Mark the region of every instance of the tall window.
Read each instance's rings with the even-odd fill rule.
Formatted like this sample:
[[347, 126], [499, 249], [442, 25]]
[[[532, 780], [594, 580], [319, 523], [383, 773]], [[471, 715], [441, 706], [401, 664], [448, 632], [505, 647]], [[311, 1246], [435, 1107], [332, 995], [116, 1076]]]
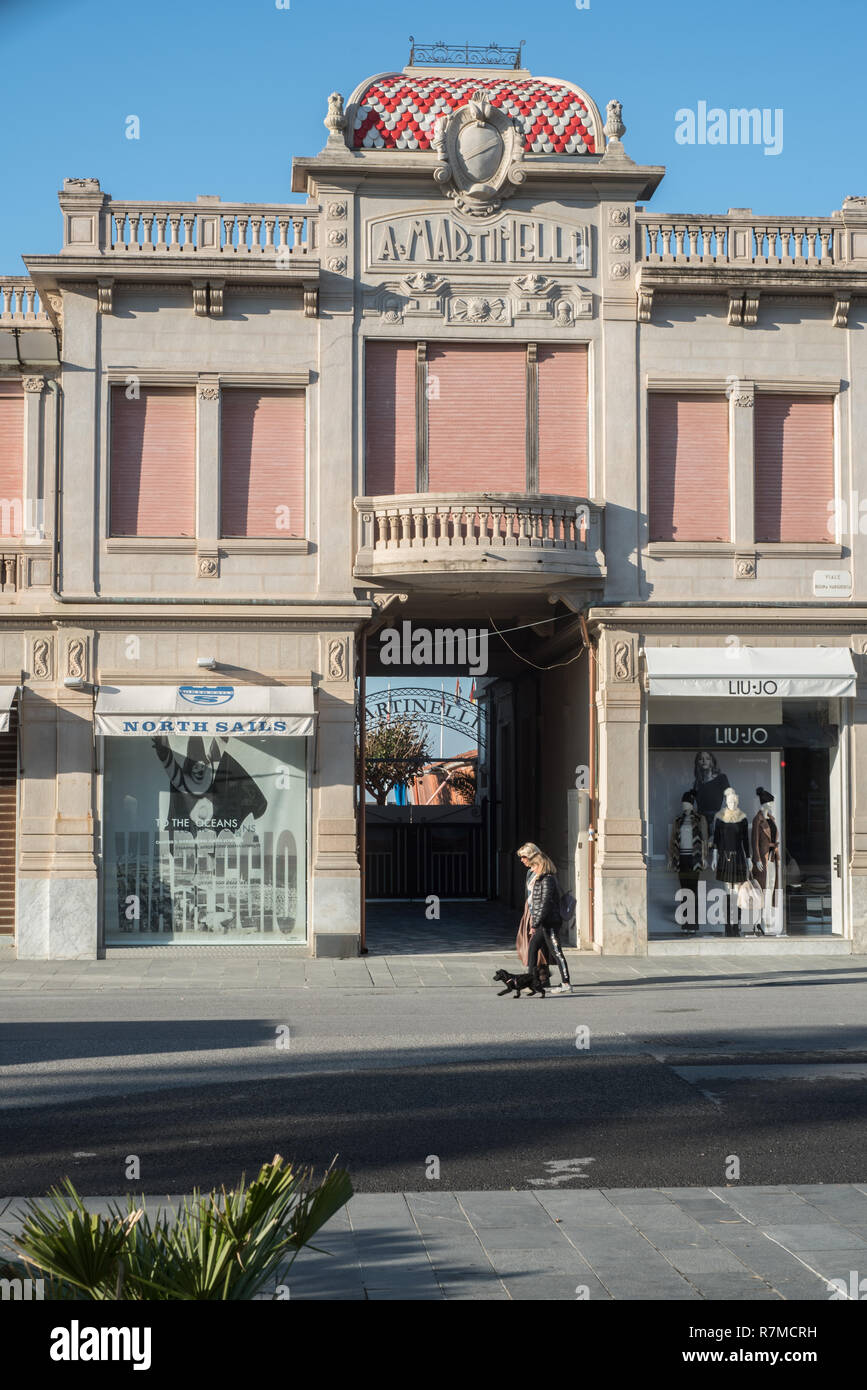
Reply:
[[221, 536], [228, 538], [299, 538], [305, 535], [305, 392], [298, 390], [266, 390], [232, 387], [223, 389], [221, 396]]
[[757, 541], [780, 542], [820, 542], [834, 539], [830, 525], [834, 490], [833, 430], [833, 398], [758, 392], [755, 402], [755, 537]]
[[728, 402], [724, 395], [692, 393], [654, 392], [648, 398], [649, 535], [650, 541], [729, 541], [730, 535]]
[[24, 480], [24, 398], [20, 381], [0, 382], [0, 534], [5, 538], [21, 536], [23, 528]]
[[583, 344], [565, 345], [450, 343], [425, 344], [380, 342], [367, 343], [365, 389], [366, 449], [365, 490], [370, 496], [423, 492], [471, 493], [475, 491], [585, 495], [588, 487], [587, 394], [587, 347]]
[[196, 473], [196, 401], [193, 389], [141, 385], [138, 399], [128, 399], [125, 386], [113, 386], [111, 396], [110, 508], [109, 535], [117, 537], [193, 537], [195, 533]]

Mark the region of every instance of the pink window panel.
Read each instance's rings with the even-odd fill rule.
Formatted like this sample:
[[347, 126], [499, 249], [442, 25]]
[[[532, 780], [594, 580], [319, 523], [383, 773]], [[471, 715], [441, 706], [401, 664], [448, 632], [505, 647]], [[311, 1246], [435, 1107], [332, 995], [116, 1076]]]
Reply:
[[111, 536], [168, 537], [193, 537], [195, 533], [196, 475], [196, 404], [194, 390], [159, 386], [141, 386], [139, 399], [127, 399], [125, 386], [112, 387], [111, 414], [110, 504], [110, 532]]
[[370, 496], [416, 493], [416, 345], [368, 341], [366, 349], [365, 389], [366, 437], [365, 491]]
[[526, 441], [526, 347], [522, 345], [449, 345], [428, 348], [427, 380], [429, 485], [430, 492], [527, 492]]
[[540, 493], [586, 497], [588, 487], [587, 350], [585, 345], [540, 347], [538, 351], [538, 468]]
[[306, 428], [306, 393], [301, 390], [265, 390], [241, 388], [223, 388], [221, 402], [221, 536], [229, 538], [299, 538], [305, 535]]
[[757, 541], [780, 542], [818, 542], [834, 540], [830, 525], [834, 486], [833, 427], [833, 398], [798, 395], [767, 394], [758, 392], [755, 401], [755, 537]]
[[0, 530], [5, 537], [17, 537], [22, 534], [24, 498], [24, 395], [19, 381], [0, 382]]
[[649, 533], [651, 541], [729, 541], [730, 532], [728, 401], [724, 395], [691, 393], [683, 395], [659, 392], [650, 394], [648, 409], [649, 508]]

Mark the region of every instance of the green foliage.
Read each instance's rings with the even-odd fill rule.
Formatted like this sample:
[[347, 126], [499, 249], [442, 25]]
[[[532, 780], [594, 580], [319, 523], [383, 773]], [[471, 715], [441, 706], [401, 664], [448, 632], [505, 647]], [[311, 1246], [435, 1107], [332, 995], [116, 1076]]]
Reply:
[[407, 782], [429, 758], [427, 729], [422, 723], [406, 714], [393, 714], [389, 720], [384, 717], [369, 721], [366, 727], [365, 752], [365, 788], [375, 797], [377, 804], [384, 805], [389, 792], [393, 786]]
[[46, 1298], [79, 1300], [250, 1300], [279, 1274], [282, 1279], [299, 1252], [353, 1194], [347, 1173], [331, 1166], [318, 1186], [313, 1186], [311, 1169], [294, 1169], [277, 1155], [247, 1187], [244, 1176], [236, 1189], [185, 1196], [176, 1215], [162, 1213], [152, 1221], [143, 1204], [129, 1197], [126, 1212], [113, 1203], [108, 1218], [89, 1213], [70, 1180], [52, 1189], [44, 1202], [28, 1200], [24, 1227], [19, 1235], [4, 1232], [21, 1254], [21, 1277], [43, 1277], [46, 1281]]

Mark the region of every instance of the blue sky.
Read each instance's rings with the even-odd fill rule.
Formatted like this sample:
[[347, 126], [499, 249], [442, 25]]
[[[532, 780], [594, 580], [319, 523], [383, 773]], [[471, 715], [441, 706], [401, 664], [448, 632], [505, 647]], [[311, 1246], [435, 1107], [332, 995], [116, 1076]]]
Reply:
[[[115, 198], [182, 200], [212, 192], [232, 201], [289, 201], [290, 157], [320, 150], [329, 91], [349, 93], [364, 77], [406, 64], [410, 29], [418, 41], [515, 43], [526, 38], [525, 62], [535, 75], [567, 77], [586, 89], [602, 109], [612, 96], [623, 102], [627, 152], [639, 162], [665, 165], [669, 171], [650, 207], [667, 212], [722, 212], [732, 205], [777, 214], [828, 214], [849, 194], [867, 193], [862, 153], [867, 143], [867, 117], [858, 65], [867, 29], [863, 0], [761, 4], [735, 0], [716, 5], [653, 4], [643, 0], [596, 0], [520, 5], [513, 0], [414, 8], [388, 0], [374, 4], [285, 0], [148, 0], [147, 5], [111, 4], [106, 0], [0, 0], [3, 108], [0, 129], [4, 195], [0, 215], [0, 273], [23, 274], [20, 252], [51, 252], [61, 245], [56, 192], [65, 176], [96, 176]], [[779, 155], [765, 155], [761, 146], [678, 144], [675, 113], [704, 101], [710, 108], [755, 107], [783, 111], [783, 147]], [[126, 117], [139, 116], [141, 139], [125, 139]]]

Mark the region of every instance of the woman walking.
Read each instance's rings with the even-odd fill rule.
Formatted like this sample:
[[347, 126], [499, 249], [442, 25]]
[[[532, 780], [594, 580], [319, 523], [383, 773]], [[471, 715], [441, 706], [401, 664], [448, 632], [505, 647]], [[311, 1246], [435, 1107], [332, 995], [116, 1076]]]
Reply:
[[556, 963], [561, 975], [562, 984], [550, 992], [570, 994], [572, 989], [568, 968], [559, 938], [560, 920], [560, 891], [556, 876], [556, 868], [552, 860], [535, 844], [527, 842], [517, 851], [518, 857], [527, 869], [526, 890], [531, 932], [528, 951], [527, 967], [530, 972], [535, 969], [540, 948], [545, 944], [549, 957]]

